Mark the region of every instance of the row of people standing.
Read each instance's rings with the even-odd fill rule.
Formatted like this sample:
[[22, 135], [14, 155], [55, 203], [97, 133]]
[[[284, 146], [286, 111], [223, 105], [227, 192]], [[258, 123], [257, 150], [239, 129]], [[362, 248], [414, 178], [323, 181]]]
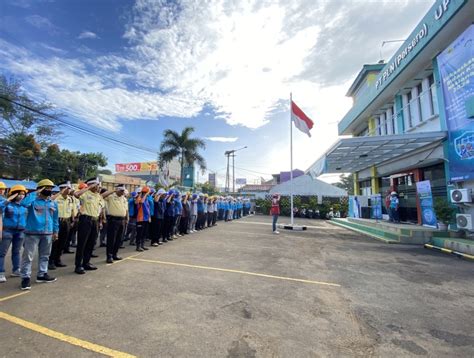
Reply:
[[[0, 232], [3, 237], [0, 243], [0, 283], [6, 281], [4, 266], [5, 256], [12, 245], [12, 277], [21, 277], [21, 289], [26, 290], [31, 289], [31, 268], [34, 255], [38, 251], [38, 267], [36, 283], [53, 282], [57, 279], [49, 275], [47, 271], [67, 266], [61, 260], [63, 253], [74, 253], [70, 250], [72, 238], [77, 234], [74, 272], [81, 275], [89, 271], [93, 271], [98, 268], [90, 262], [100, 231], [106, 224], [106, 262], [111, 263], [122, 259], [118, 254], [123, 242], [128, 239], [135, 245], [137, 251], [148, 250], [144, 243], [148, 237], [151, 241], [151, 246], [157, 246], [187, 234], [191, 234], [215, 225], [220, 220], [230, 221], [248, 215], [250, 211], [250, 201], [238, 198], [215, 196], [199, 193], [180, 193], [176, 190], [156, 190], [145, 187], [131, 194], [129, 199], [124, 185], [117, 185], [113, 191], [100, 190], [100, 184], [97, 178], [91, 178], [74, 190], [69, 182], [58, 184], [59, 192], [53, 193], [54, 183], [46, 178], [38, 183], [37, 190], [27, 195], [27, 189], [21, 185], [14, 186], [10, 189], [8, 199], [4, 197], [6, 186], [0, 182], [0, 209], [2, 213], [3, 228]], [[20, 259], [21, 246], [24, 250]]]

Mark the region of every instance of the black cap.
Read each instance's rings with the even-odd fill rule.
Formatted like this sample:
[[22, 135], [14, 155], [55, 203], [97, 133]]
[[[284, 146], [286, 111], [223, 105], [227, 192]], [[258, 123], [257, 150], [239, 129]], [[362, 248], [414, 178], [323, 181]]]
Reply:
[[115, 187], [116, 190], [125, 190], [126, 188], [125, 189], [125, 184], [117, 184]]
[[98, 184], [99, 184], [99, 181], [97, 177], [92, 178], [88, 179], [87, 178], [86, 183], [87, 185]]
[[72, 187], [69, 181], [64, 181], [66, 182], [62, 182], [56, 185], [61, 189], [65, 188], [69, 188], [71, 189]]

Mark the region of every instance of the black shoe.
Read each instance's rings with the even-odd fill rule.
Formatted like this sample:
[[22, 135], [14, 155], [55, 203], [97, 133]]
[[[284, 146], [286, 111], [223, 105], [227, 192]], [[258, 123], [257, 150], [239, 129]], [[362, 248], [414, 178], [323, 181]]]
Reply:
[[141, 252], [145, 251], [141, 248], [136, 248], [136, 251]]
[[146, 251], [149, 250], [148, 248], [143, 246], [142, 248], [141, 246], [142, 250]]
[[97, 267], [89, 263], [90, 264], [87, 264], [83, 266], [84, 270], [89, 271], [97, 270]]
[[74, 272], [77, 274], [84, 274], [86, 273], [83, 267], [76, 267]]
[[118, 256], [114, 256], [113, 259], [115, 261], [119, 261], [123, 259], [123, 258]]
[[122, 246], [119, 247], [120, 249], [124, 249], [126, 247], [122, 245]]
[[162, 245], [164, 243], [166, 243], [169, 241], [167, 239], [163, 239], [162, 241]]
[[167, 241], [173, 241], [174, 239], [170, 237], [170, 238], [167, 239]]
[[106, 247], [106, 244], [102, 243], [101, 243], [99, 247]]
[[31, 289], [30, 278], [23, 278], [21, 282], [21, 290], [29, 290]]
[[113, 263], [113, 259], [110, 257], [109, 256], [106, 260], [107, 265], [108, 264], [112, 264]]
[[91, 254], [91, 258], [97, 258], [100, 256], [93, 254]]
[[130, 242], [129, 246], [130, 244], [130, 246], [134, 246], [137, 244], [134, 242]]
[[55, 266], [60, 268], [65, 267], [67, 267], [67, 265], [62, 263], [63, 262], [57, 262], [56, 261]]
[[78, 246], [75, 244], [71, 244], [71, 247], [75, 248]]
[[37, 276], [36, 281], [38, 283], [48, 283], [55, 282], [57, 279], [54, 277], [49, 276], [47, 273], [43, 275], [45, 276], [39, 277], [41, 276]]
[[66, 250], [62, 253], [67, 254], [74, 254], [75, 252], [70, 250]]
[[56, 270], [56, 267], [54, 263], [49, 263], [48, 266], [48, 270]]

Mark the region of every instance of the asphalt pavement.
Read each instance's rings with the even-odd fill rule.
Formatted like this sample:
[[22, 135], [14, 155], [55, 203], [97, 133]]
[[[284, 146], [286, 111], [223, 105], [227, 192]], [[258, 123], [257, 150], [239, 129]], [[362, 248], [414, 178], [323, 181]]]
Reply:
[[31, 292], [23, 293], [19, 289], [19, 278], [10, 278], [0, 288], [0, 357], [88, 357], [106, 355], [121, 357], [133, 356], [146, 357], [395, 357], [415, 356], [460, 357], [474, 356], [474, 336], [472, 320], [474, 313], [474, 263], [417, 246], [385, 244], [319, 220], [299, 220], [310, 227], [305, 232], [281, 231], [280, 235], [272, 234], [269, 216], [253, 216], [204, 230], [142, 253], [136, 253], [131, 245], [120, 251], [125, 260], [107, 266], [104, 249], [96, 249], [99, 258], [92, 260], [100, 269], [81, 276], [73, 273], [73, 255], [64, 255], [68, 267], [49, 272], [59, 280], [50, 284], [33, 284]]

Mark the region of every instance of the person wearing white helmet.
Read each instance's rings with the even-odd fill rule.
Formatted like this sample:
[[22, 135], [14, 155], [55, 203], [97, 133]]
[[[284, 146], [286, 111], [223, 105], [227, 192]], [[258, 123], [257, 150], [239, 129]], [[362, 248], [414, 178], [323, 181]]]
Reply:
[[396, 191], [392, 191], [391, 193], [390, 204], [390, 211], [391, 215], [390, 216], [392, 221], [396, 223], [398, 223], [400, 222], [399, 213], [399, 202], [398, 195]]

